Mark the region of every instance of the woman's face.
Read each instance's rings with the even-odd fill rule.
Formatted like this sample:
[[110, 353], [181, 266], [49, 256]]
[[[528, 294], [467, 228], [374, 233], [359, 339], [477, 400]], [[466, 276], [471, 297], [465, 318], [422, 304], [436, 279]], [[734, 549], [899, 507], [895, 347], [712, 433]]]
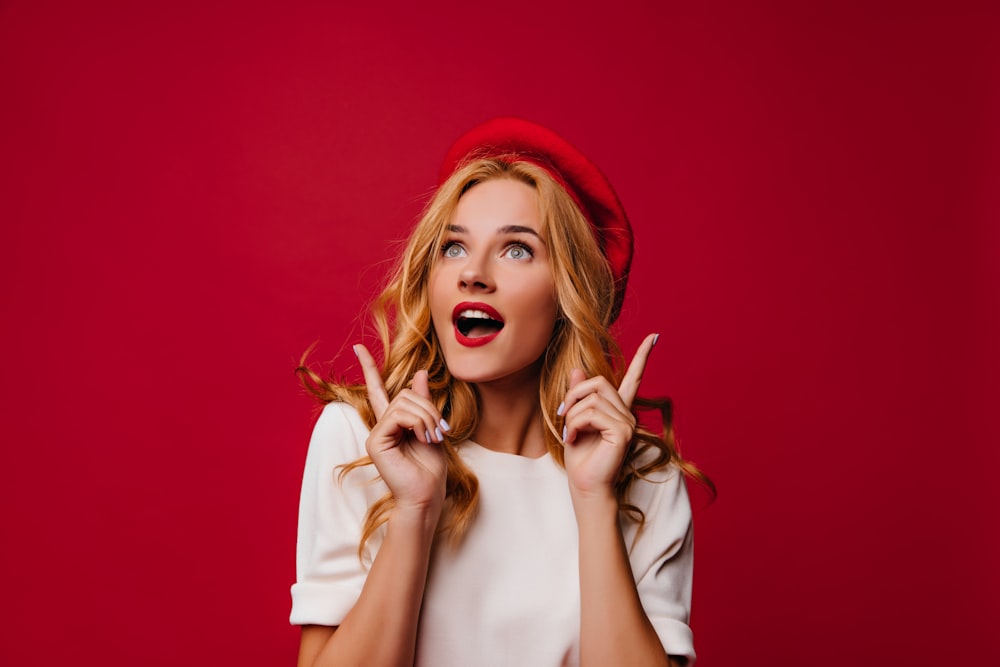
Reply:
[[527, 380], [537, 378], [538, 362], [550, 340], [557, 315], [557, 303], [549, 256], [540, 218], [536, 190], [519, 180], [495, 179], [479, 183], [467, 191], [459, 201], [429, 279], [429, 295], [432, 320], [449, 370], [455, 378], [475, 383], [523, 377]]

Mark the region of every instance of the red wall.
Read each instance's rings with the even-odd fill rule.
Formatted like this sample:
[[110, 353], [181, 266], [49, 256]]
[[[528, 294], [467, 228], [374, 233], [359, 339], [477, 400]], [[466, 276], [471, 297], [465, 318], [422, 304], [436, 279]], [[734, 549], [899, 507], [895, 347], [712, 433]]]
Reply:
[[720, 499], [697, 514], [698, 560], [693, 623], [703, 666], [871, 664], [997, 664], [999, 530], [996, 483], [1000, 269], [1000, 12], [952, 3], [528, 3], [443, 3], [440, 12], [362, 2], [348, 10], [325, 3], [157, 3], [0, 2], [0, 263], [2, 391], [0, 663], [132, 665], [291, 664], [298, 632], [287, 625], [299, 478], [314, 408], [297, 387], [291, 368], [310, 342], [321, 340], [315, 357], [353, 375], [349, 344], [367, 336], [359, 313], [433, 184], [444, 149], [461, 131], [495, 114], [518, 114], [555, 127], [595, 159], [615, 183], [635, 226], [639, 246], [621, 333], [629, 349], [649, 330], [662, 333], [644, 388], [676, 397], [681, 445], [718, 482]]

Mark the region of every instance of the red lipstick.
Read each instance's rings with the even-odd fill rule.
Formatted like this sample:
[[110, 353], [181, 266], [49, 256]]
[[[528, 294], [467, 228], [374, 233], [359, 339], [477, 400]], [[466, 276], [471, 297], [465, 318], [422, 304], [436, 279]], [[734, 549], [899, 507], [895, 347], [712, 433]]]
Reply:
[[[501, 315], [492, 307], [487, 304], [479, 302], [461, 302], [453, 310], [452, 317], [456, 339], [461, 345], [469, 347], [477, 347], [485, 345], [495, 339], [503, 329], [504, 321]], [[485, 325], [497, 329], [490, 333], [473, 337], [468, 335], [472, 330], [473, 326], [481, 326]], [[470, 320], [483, 323], [476, 325], [469, 325]]]

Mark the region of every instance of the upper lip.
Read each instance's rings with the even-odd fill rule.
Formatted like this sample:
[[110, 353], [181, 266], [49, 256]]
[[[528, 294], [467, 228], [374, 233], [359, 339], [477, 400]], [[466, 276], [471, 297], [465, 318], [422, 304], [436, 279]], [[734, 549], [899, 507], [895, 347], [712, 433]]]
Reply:
[[478, 311], [484, 314], [490, 318], [499, 322], [504, 323], [502, 316], [494, 308], [487, 304], [480, 302], [463, 302], [456, 305], [453, 311], [452, 318], [453, 322], [457, 322], [465, 311]]

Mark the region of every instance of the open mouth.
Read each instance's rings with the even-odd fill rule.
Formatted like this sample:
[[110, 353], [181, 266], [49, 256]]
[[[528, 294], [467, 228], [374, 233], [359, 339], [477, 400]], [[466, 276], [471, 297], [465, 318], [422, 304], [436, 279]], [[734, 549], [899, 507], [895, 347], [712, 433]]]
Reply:
[[453, 310], [453, 321], [455, 326], [457, 339], [463, 344], [471, 346], [483, 344], [494, 339], [504, 327], [504, 321], [497, 311], [485, 304], [461, 303]]
[[477, 338], [497, 333], [503, 328], [504, 323], [491, 317], [483, 311], [469, 309], [462, 311], [456, 321], [456, 325], [459, 331], [465, 336], [471, 338]]

